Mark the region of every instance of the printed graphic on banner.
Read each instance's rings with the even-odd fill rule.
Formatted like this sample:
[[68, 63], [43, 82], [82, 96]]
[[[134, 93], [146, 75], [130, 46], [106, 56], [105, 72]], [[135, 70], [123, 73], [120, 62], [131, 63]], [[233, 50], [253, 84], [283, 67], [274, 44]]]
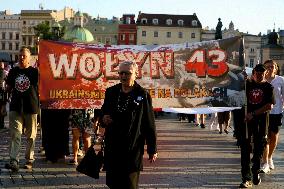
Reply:
[[239, 62], [239, 49], [241, 38], [235, 37], [227, 39], [202, 42], [165, 45], [140, 46], [136, 45], [108, 46], [101, 45], [47, 41], [40, 41], [39, 65], [40, 71], [40, 96], [42, 108], [66, 109], [81, 108], [100, 108], [103, 102], [105, 89], [119, 82], [118, 71], [118, 64], [124, 61], [135, 61], [139, 69], [137, 81], [141, 85], [148, 90], [153, 99], [153, 104], [154, 108], [181, 108], [204, 107], [233, 107], [240, 106], [244, 103], [243, 90], [243, 85], [244, 81], [241, 73], [244, 67]]

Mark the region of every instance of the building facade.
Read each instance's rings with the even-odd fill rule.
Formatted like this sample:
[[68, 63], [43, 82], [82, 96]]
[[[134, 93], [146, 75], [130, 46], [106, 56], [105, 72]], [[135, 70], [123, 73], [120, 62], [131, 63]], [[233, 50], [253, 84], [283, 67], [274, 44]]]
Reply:
[[199, 42], [201, 39], [201, 30], [202, 26], [196, 14], [190, 15], [180, 15], [158, 14], [148, 14], [139, 12], [139, 14], [136, 22], [137, 28], [137, 45], [155, 45], [170, 44], [174, 44], [188, 42], [190, 43], [195, 42]]
[[12, 14], [10, 11], [6, 10], [0, 12], [0, 48], [2, 53], [6, 53], [9, 54], [11, 60], [13, 61], [17, 61], [18, 59], [19, 50], [21, 46], [21, 42], [22, 38], [21, 33], [21, 26], [22, 24], [21, 19], [21, 15], [17, 14]]
[[38, 41], [38, 38], [35, 33], [34, 28], [36, 26], [41, 23], [46, 22], [51, 28], [55, 19], [52, 15], [54, 11], [50, 10], [22, 10], [21, 13], [22, 28], [21, 32], [22, 38], [22, 45], [31, 49], [32, 53], [36, 53], [36, 49]]
[[117, 45], [118, 41], [118, 28], [120, 23], [121, 23], [119, 19], [116, 17], [111, 18], [113, 19], [102, 18], [98, 16], [98, 17], [94, 19], [90, 19], [88, 23], [86, 24], [86, 28], [88, 28], [90, 30], [94, 37], [96, 42], [100, 44], [113, 45]]
[[123, 14], [122, 21], [122, 22], [123, 23], [119, 24], [118, 33], [118, 45], [136, 45], [137, 41], [137, 30], [135, 20], [135, 15], [133, 14]]
[[284, 75], [284, 49], [282, 41], [280, 35], [281, 33], [279, 29], [279, 32], [276, 32], [275, 29], [267, 35], [265, 36], [263, 36], [263, 43], [264, 45], [262, 47], [262, 60], [264, 61], [270, 59], [275, 60], [277, 63], [280, 69], [280, 75]]
[[[232, 21], [231, 21], [228, 28], [229, 29], [225, 28], [222, 32], [222, 38], [224, 39], [236, 36], [242, 36], [244, 39], [244, 45], [245, 61], [245, 65], [252, 68], [261, 61], [261, 52], [262, 54], [261, 45], [261, 36], [257, 35], [254, 35], [241, 32], [237, 29], [234, 28], [234, 25]], [[216, 30], [213, 29], [209, 30], [208, 28], [202, 30], [202, 34], [201, 37], [202, 41], [214, 40], [215, 38], [215, 34]]]

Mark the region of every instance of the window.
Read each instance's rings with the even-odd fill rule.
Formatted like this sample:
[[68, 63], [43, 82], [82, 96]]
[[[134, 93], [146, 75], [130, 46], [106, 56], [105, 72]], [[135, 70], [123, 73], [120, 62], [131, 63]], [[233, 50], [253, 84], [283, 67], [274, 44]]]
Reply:
[[28, 33], [32, 33], [32, 27], [28, 27]]
[[131, 24], [131, 18], [130, 17], [126, 17], [126, 24]]
[[97, 42], [101, 43], [102, 42], [102, 38], [100, 37], [95, 38], [97, 39]]
[[167, 19], [166, 22], [167, 25], [172, 25], [172, 19]]
[[252, 69], [254, 66], [254, 59], [250, 59], [249, 65]]
[[154, 37], [158, 37], [158, 31], [154, 31]]
[[154, 25], [158, 25], [158, 19], [153, 19], [152, 22]]
[[5, 38], [6, 33], [4, 32], [2, 32], [2, 39], [6, 39]]
[[12, 43], [9, 43], [9, 50], [12, 50]]
[[22, 38], [22, 42], [25, 47], [26, 44], [26, 37], [24, 35]]
[[146, 18], [142, 18], [141, 21], [142, 24], [147, 24], [147, 19]]
[[19, 40], [19, 35], [20, 34], [16, 33], [16, 40]]
[[15, 50], [19, 50], [19, 43], [16, 43], [15, 46]]
[[252, 48], [251, 47], [250, 52], [254, 53], [254, 48]]
[[196, 20], [192, 20], [192, 26], [197, 26], [197, 21]]
[[5, 44], [6, 43], [2, 42], [2, 50], [5, 50]]
[[191, 33], [191, 38], [195, 38], [195, 33]]
[[106, 37], [105, 40], [105, 44], [109, 44], [107, 45], [111, 44], [111, 38], [110, 37]]
[[123, 41], [125, 40], [125, 34], [121, 34], [120, 36], [120, 40]]
[[179, 26], [183, 26], [184, 25], [184, 21], [182, 20], [178, 20], [178, 24]]
[[9, 39], [12, 40], [13, 38], [13, 33], [10, 32], [9, 35]]
[[146, 31], [142, 31], [142, 36], [145, 37], [146, 37]]
[[28, 46], [31, 46], [32, 44], [32, 37], [28, 37]]
[[129, 39], [130, 41], [134, 41], [135, 39], [134, 38], [134, 34], [129, 34]]
[[171, 32], [167, 32], [167, 38], [171, 38]]
[[182, 32], [178, 32], [178, 38], [183, 38], [183, 33]]
[[27, 24], [26, 23], [26, 21], [23, 21], [23, 25]]

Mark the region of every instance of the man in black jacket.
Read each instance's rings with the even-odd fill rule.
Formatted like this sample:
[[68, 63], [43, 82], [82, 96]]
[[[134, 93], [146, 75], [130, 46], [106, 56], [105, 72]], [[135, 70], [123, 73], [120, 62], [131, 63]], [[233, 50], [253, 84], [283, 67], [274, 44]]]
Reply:
[[122, 62], [119, 66], [119, 76], [121, 83], [111, 87], [106, 90], [104, 103], [102, 107], [103, 115], [103, 122], [106, 128], [105, 131], [105, 157], [106, 183], [110, 189], [118, 188], [129, 189], [134, 189], [138, 188], [139, 176], [143, 166], [143, 157], [145, 140], [147, 145], [147, 152], [149, 155], [149, 161], [154, 162], [157, 158], [156, 135], [156, 128], [155, 124], [151, 98], [148, 92], [138, 84], [135, 81], [138, 70], [138, 68], [136, 64], [132, 62]]

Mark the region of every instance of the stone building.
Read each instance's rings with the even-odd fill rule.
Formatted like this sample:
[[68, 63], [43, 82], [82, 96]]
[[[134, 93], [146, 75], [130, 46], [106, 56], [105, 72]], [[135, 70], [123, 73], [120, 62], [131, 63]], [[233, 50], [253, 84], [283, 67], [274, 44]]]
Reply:
[[[236, 36], [242, 36], [244, 39], [244, 44], [245, 62], [246, 66], [252, 68], [261, 61], [261, 36], [259, 35], [254, 35], [246, 33], [240, 32], [237, 28], [236, 30], [232, 21], [231, 21], [229, 25], [228, 29], [226, 28], [222, 31], [222, 35], [223, 39], [224, 39]], [[217, 32], [213, 29], [209, 30], [208, 26], [207, 28], [203, 29], [201, 33], [201, 39], [202, 41], [213, 40], [215, 39], [215, 32]]]
[[119, 25], [118, 34], [118, 45], [135, 45], [137, 41], [137, 30], [135, 20], [135, 14], [123, 14], [122, 21], [121, 25], [120, 23]]
[[170, 44], [174, 44], [188, 42], [190, 43], [195, 42], [199, 42], [201, 39], [201, 30], [202, 26], [196, 14], [190, 15], [181, 15], [159, 14], [148, 14], [139, 12], [139, 14], [136, 22], [137, 28], [137, 45], [155, 45]]
[[34, 27], [41, 23], [45, 22], [46, 23], [51, 27], [55, 19], [52, 15], [54, 11], [52, 10], [22, 10], [21, 13], [22, 28], [21, 29], [22, 41], [21, 45], [31, 49], [32, 53], [36, 53], [35, 50], [37, 48], [38, 42], [38, 37], [35, 32]]
[[118, 41], [118, 28], [120, 23], [121, 23], [119, 19], [116, 17], [111, 18], [113, 19], [103, 18], [98, 16], [97, 18], [89, 20], [89, 21], [86, 26], [92, 33], [95, 39], [98, 43], [109, 45], [117, 45]]
[[17, 14], [12, 14], [10, 11], [6, 10], [4, 11], [0, 11], [0, 49], [1, 53], [4, 53], [10, 56], [10, 60], [12, 61], [16, 61], [18, 60], [18, 56], [19, 50], [22, 44], [21, 41], [22, 38], [21, 33], [21, 25], [22, 27], [21, 15]]
[[268, 34], [268, 35], [263, 37], [264, 44], [262, 48], [262, 60], [264, 61], [268, 59], [272, 59], [276, 61], [278, 64], [280, 68], [280, 75], [284, 75], [284, 49], [283, 44], [279, 43], [279, 39], [281, 42], [279, 33], [281, 34], [280, 32], [276, 32], [274, 28], [273, 31]]

